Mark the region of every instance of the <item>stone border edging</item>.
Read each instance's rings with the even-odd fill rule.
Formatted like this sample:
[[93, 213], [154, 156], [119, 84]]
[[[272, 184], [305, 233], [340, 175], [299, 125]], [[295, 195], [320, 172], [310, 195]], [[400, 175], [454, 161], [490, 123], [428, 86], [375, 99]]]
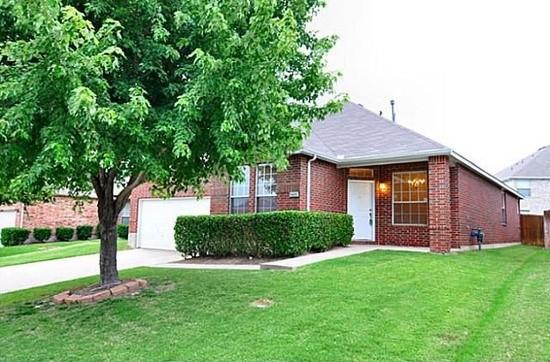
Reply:
[[108, 299], [112, 297], [120, 296], [136, 292], [146, 287], [147, 285], [147, 281], [142, 279], [136, 279], [132, 280], [129, 280], [110, 288], [98, 291], [92, 294], [82, 295], [74, 294], [69, 290], [58, 294], [53, 297], [53, 302], [56, 304], [77, 304], [93, 303]]

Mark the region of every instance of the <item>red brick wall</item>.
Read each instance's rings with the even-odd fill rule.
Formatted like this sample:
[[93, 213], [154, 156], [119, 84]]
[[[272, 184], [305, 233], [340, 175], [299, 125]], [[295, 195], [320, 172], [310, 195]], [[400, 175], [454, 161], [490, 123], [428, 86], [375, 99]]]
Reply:
[[[347, 170], [337, 168], [334, 164], [319, 160], [315, 160], [311, 166], [311, 211], [323, 211], [347, 213]], [[304, 187], [303, 200], [307, 200], [306, 190], [307, 182], [307, 176], [304, 176]], [[307, 173], [307, 164], [306, 166], [306, 175]]]
[[64, 226], [73, 227], [80, 225], [90, 225], [94, 226], [98, 224], [97, 204], [96, 200], [86, 202], [80, 207], [75, 208], [75, 200], [66, 196], [56, 196], [54, 202], [50, 203], [42, 203], [26, 206], [23, 215], [23, 227], [31, 229], [37, 227], [48, 227], [52, 228]]
[[[435, 156], [429, 158], [428, 165], [428, 192], [429, 210], [428, 215], [430, 250], [433, 252], [449, 252], [452, 244], [451, 225], [451, 176], [448, 156]], [[463, 191], [459, 189], [459, 193]]]
[[[400, 164], [379, 166], [374, 167], [374, 173], [376, 181], [376, 240], [378, 244], [386, 245], [420, 246], [425, 247], [429, 246], [429, 239], [428, 226], [392, 225], [392, 174], [395, 172], [418, 171], [427, 171], [428, 166], [426, 162], [419, 162], [417, 163]], [[387, 187], [385, 191], [380, 190], [380, 183], [384, 183]]]
[[475, 244], [475, 240], [470, 240], [470, 232], [472, 228], [481, 227], [485, 234], [485, 243], [495, 243], [516, 242], [520, 242], [520, 226], [518, 204], [518, 199], [510, 193], [506, 193], [507, 211], [507, 221], [506, 225], [501, 225], [501, 189], [483, 178], [460, 166], [458, 167], [459, 202], [459, 218], [457, 234], [459, 235], [459, 241], [461, 245]]
[[[307, 176], [307, 165], [308, 157], [301, 155], [297, 155], [289, 157], [289, 165], [287, 169], [277, 174], [277, 210], [306, 210]], [[298, 192], [298, 197], [290, 197], [290, 192]]]

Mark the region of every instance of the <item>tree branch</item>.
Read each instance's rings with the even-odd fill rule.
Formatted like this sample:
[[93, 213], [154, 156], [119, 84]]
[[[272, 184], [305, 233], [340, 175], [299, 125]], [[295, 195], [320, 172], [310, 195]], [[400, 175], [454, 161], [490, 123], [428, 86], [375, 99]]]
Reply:
[[117, 214], [123, 209], [131, 194], [134, 189], [145, 181], [145, 175], [142, 171], [140, 173], [131, 177], [128, 182], [124, 189], [119, 193], [116, 199], [115, 208]]

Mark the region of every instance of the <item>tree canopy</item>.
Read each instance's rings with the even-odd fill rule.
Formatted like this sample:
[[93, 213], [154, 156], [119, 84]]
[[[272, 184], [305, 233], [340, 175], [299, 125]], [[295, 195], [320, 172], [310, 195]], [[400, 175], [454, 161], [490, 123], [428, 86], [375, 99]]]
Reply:
[[305, 26], [321, 4], [311, 0], [280, 1], [266, 0], [235, 1], [173, 0], [91, 0], [64, 4], [53, 1], [2, 1], [2, 24], [10, 24], [1, 35], [0, 70], [0, 156], [0, 189], [13, 200], [32, 201], [46, 197], [61, 188], [80, 193], [92, 190], [90, 180], [101, 169], [116, 169], [116, 181], [121, 183], [143, 172], [144, 178], [172, 191], [190, 186], [199, 186], [211, 175], [237, 175], [239, 165], [267, 159], [283, 164], [289, 151], [298, 148], [312, 121], [335, 109], [335, 101], [320, 107], [317, 99], [332, 88], [335, 76], [324, 71], [324, 57], [334, 42], [334, 38], [319, 38]]
[[[82, 195], [94, 190], [99, 198], [101, 223], [118, 215], [133, 188], [148, 180], [168, 194], [190, 187], [198, 188], [212, 176], [239, 177], [241, 165], [268, 160], [282, 166], [290, 152], [299, 148], [313, 121], [337, 110], [341, 104], [339, 96], [321, 104], [321, 97], [332, 92], [336, 75], [325, 70], [325, 56], [336, 40], [332, 37], [321, 37], [306, 26], [323, 4], [322, 0], [42, 0], [0, 0], [0, 180], [0, 202], [32, 202], [46, 199], [62, 188], [74, 195]], [[113, 190], [116, 184], [123, 189], [117, 196]]]

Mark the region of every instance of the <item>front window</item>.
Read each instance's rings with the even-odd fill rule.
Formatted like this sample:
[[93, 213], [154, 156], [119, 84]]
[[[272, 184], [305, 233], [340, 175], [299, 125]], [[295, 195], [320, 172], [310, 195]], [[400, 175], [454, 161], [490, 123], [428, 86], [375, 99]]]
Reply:
[[427, 171], [415, 171], [413, 172], [401, 172], [393, 174], [393, 198], [393, 224], [398, 225], [427, 225], [428, 219], [428, 204]]
[[239, 182], [232, 181], [230, 189], [230, 200], [231, 198], [230, 212], [235, 214], [244, 213], [248, 212], [248, 203], [250, 180], [250, 166], [244, 166], [240, 169], [243, 175], [243, 180]]
[[270, 164], [265, 164], [257, 166], [257, 184], [256, 188], [257, 206], [257, 212], [262, 212], [275, 211], [277, 208], [276, 181], [277, 175], [275, 167]]
[[130, 216], [131, 206], [130, 202], [127, 202], [122, 210], [121, 209], [120, 216], [120, 223], [124, 225], [129, 225]]
[[501, 223], [504, 225], [508, 224], [507, 223], [507, 211], [506, 198], [506, 194], [503, 190], [503, 192], [501, 192], [502, 201], [501, 216]]

